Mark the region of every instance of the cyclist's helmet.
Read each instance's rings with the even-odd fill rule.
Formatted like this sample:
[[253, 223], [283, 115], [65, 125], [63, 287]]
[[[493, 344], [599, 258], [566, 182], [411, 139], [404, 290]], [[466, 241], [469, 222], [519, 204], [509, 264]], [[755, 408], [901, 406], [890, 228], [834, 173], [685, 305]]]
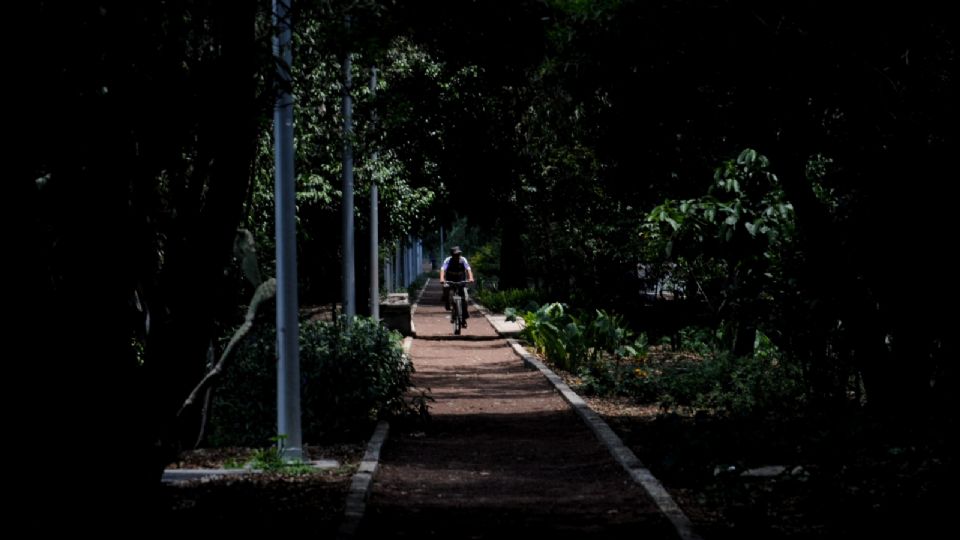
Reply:
[[451, 256], [463, 254], [459, 246], [453, 246], [450, 250], [450, 252]]

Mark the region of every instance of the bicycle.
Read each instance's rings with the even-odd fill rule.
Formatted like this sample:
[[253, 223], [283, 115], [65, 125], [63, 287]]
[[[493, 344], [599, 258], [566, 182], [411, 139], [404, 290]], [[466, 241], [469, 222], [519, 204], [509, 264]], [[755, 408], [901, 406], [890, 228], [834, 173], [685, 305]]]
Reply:
[[448, 294], [453, 296], [449, 299], [453, 305], [451, 312], [451, 321], [455, 335], [460, 335], [462, 327], [464, 326], [463, 311], [464, 293], [463, 288], [469, 282], [465, 281], [447, 281], [444, 285], [450, 288]]

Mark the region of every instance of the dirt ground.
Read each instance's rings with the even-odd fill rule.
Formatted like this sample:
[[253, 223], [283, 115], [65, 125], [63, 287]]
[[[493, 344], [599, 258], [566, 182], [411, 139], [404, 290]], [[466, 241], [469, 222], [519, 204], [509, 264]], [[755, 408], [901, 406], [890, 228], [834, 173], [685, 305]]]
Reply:
[[[305, 475], [270, 473], [253, 474], [240, 477], [209, 478], [187, 482], [162, 485], [159, 490], [157, 524], [163, 532], [237, 533], [245, 535], [273, 533], [293, 527], [297, 530], [308, 530], [322, 537], [333, 537], [341, 524], [348, 488], [364, 451], [365, 441], [306, 447], [306, 456], [311, 459], [335, 459], [341, 466]], [[168, 468], [219, 468], [245, 462], [253, 457], [254, 448], [225, 448], [221, 449], [202, 449], [184, 453], [181, 460]]]
[[[824, 539], [892, 537], [929, 538], [952, 523], [951, 510], [957, 499], [953, 485], [956, 476], [954, 450], [949, 449], [944, 425], [903, 422], [898, 430], [856, 414], [838, 412], [801, 419], [742, 419], [695, 415], [672, 414], [614, 399], [587, 399], [590, 403], [664, 484], [704, 538], [714, 540], [753, 538], [786, 539]], [[778, 474], [753, 476], [765, 470]]]

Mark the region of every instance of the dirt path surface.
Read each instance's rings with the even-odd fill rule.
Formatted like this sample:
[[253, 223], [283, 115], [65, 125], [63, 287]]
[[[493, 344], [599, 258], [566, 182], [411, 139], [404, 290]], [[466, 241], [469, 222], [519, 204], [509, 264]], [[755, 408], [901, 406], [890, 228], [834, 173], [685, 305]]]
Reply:
[[527, 369], [480, 313], [472, 312], [468, 327], [454, 340], [448, 314], [440, 304], [440, 284], [430, 280], [414, 316], [417, 336], [410, 351], [416, 368], [415, 384], [429, 389], [436, 402], [431, 404], [431, 422], [415, 431], [397, 426], [384, 448], [359, 535], [365, 538], [488, 538], [536, 533], [551, 538], [676, 538], [676, 532], [639, 485], [635, 485], [608, 452], [539, 373]]

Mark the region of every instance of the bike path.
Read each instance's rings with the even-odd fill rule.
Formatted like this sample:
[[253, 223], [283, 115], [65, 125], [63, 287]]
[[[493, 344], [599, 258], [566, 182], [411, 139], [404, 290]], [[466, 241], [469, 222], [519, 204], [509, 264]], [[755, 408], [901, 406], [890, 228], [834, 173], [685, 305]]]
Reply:
[[366, 538], [493, 538], [534, 533], [555, 538], [678, 538], [676, 530], [642, 485], [638, 484], [540, 372], [527, 368], [521, 358], [474, 307], [462, 336], [454, 336], [448, 313], [440, 304], [441, 289], [437, 280], [429, 280], [413, 316], [417, 335], [410, 347], [416, 386], [428, 389], [435, 401], [430, 407], [431, 421], [415, 428], [393, 427], [383, 449], [362, 520], [355, 536]]

